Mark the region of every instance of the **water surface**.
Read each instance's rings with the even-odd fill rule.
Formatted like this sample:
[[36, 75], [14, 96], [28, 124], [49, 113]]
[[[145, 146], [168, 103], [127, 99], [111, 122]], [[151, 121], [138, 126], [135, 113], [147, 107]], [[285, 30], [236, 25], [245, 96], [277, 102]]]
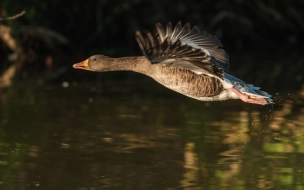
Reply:
[[276, 96], [277, 105], [263, 106], [248, 104], [235, 100], [220, 102], [201, 102], [180, 95], [170, 91], [152, 81], [121, 82], [97, 85], [71, 85], [66, 88], [57, 85], [38, 87], [13, 87], [1, 94], [0, 153], [0, 189], [79, 189], [83, 190], [108, 189], [304, 189], [304, 109], [303, 92], [296, 92], [291, 95]]

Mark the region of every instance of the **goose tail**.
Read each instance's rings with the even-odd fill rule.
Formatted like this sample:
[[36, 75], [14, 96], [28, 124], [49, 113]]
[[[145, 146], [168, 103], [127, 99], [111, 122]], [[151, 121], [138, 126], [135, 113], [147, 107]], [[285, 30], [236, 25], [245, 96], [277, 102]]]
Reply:
[[240, 99], [245, 102], [249, 103], [258, 104], [264, 105], [273, 103], [272, 96], [266, 92], [261, 90], [260, 91], [260, 87], [257, 87], [252, 84], [247, 84], [243, 81], [227, 73], [224, 73], [224, 87], [228, 90], [234, 93]]
[[[267, 102], [269, 104], [273, 104], [273, 101], [271, 97], [272, 97], [271, 95], [264, 91], [260, 90], [260, 87], [257, 87], [252, 84], [247, 84], [248, 88], [249, 86], [250, 92], [245, 92], [245, 94], [246, 94], [258, 97], [264, 98]], [[253, 92], [255, 93], [252, 93]]]

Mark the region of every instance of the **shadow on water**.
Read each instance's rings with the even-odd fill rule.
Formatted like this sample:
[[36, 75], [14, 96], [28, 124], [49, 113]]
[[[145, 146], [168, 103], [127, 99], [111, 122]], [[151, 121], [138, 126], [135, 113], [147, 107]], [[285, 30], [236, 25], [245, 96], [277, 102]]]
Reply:
[[[99, 189], [108, 187], [110, 189], [278, 189], [304, 189], [304, 110], [303, 91], [296, 94], [277, 97], [278, 104], [265, 107], [247, 104], [237, 101], [214, 102], [210, 103], [201, 102], [184, 97], [156, 85], [155, 90], [150, 88], [151, 81], [140, 82], [134, 87], [134, 83], [122, 82], [118, 84], [105, 84], [99, 87], [88, 85], [81, 86], [30, 88], [11, 88], [1, 96], [0, 151], [0, 183], [1, 189], [31, 189], [35, 187], [41, 189]], [[143, 89], [140, 94], [136, 94], [134, 88]], [[159, 92], [166, 91], [165, 95]]]

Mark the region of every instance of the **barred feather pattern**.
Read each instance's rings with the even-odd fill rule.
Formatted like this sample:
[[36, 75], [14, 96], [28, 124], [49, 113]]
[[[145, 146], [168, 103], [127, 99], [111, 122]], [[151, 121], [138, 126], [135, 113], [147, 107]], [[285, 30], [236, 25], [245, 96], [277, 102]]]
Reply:
[[174, 68], [165, 66], [155, 65], [151, 69], [154, 74], [151, 76], [152, 78], [168, 88], [190, 97], [211, 97], [219, 95], [224, 89], [221, 83], [218, 78], [213, 77], [209, 77], [205, 75], [198, 75], [186, 69], [178, 68]]

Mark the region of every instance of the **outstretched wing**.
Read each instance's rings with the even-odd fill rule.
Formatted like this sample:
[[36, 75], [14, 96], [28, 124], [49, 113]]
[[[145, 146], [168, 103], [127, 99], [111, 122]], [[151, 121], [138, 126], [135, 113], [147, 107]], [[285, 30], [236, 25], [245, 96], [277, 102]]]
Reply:
[[177, 67], [188, 69], [198, 74], [205, 74], [207, 73], [223, 78], [223, 70], [229, 70], [229, 61], [228, 54], [222, 49], [218, 49], [223, 46], [216, 37], [204, 32], [200, 32], [199, 28], [196, 26], [191, 29], [189, 23], [182, 26], [180, 21], [172, 31], [172, 23], [168, 23], [165, 30], [159, 22], [156, 25], [157, 34], [154, 36], [149, 32], [142, 33], [138, 30], [135, 35], [137, 41], [144, 55], [150, 60], [152, 64], [158, 63], [162, 63], [168, 66]]

